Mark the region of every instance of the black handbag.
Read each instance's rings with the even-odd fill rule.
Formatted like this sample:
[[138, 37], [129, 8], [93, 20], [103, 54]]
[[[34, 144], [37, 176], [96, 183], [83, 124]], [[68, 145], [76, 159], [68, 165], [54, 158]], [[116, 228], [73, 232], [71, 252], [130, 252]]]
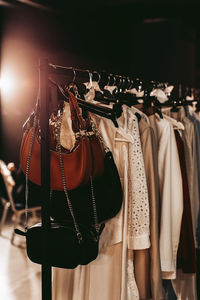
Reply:
[[82, 235], [78, 236], [74, 226], [73, 222], [57, 223], [52, 221], [49, 228], [46, 233], [48, 236], [48, 251], [47, 256], [43, 259], [42, 245], [43, 239], [43, 231], [42, 224], [38, 223], [28, 228], [26, 232], [22, 232], [20, 229], [15, 229], [15, 233], [26, 236], [26, 247], [27, 255], [32, 262], [40, 264], [47, 263], [51, 266], [60, 268], [73, 269], [80, 265], [86, 265], [97, 258], [98, 254], [99, 236], [104, 228], [104, 224], [102, 224], [97, 232], [95, 227], [91, 226], [87, 227], [79, 224], [79, 229]]
[[[120, 210], [122, 203], [123, 196], [121, 184], [117, 168], [114, 161], [112, 153], [110, 151], [106, 153], [104, 160], [104, 172], [102, 176], [92, 181], [92, 186], [95, 199], [98, 222], [101, 223], [115, 216]], [[91, 183], [77, 188], [68, 192], [69, 197], [72, 204], [75, 217], [78, 223], [89, 225], [94, 224], [94, 220], [92, 206]], [[71, 216], [69, 208], [66, 202], [66, 198], [64, 192], [60, 191], [52, 191], [52, 195], [50, 203], [50, 212], [51, 216], [54, 220], [59, 221], [69, 220]]]
[[[122, 205], [123, 195], [122, 188], [119, 176], [118, 171], [113, 158], [112, 152], [108, 151], [105, 155], [104, 162], [104, 171], [103, 175], [96, 179], [92, 181], [94, 195], [95, 199], [98, 222], [101, 223], [109, 219], [114, 217], [120, 210]], [[87, 183], [89, 184], [77, 188], [73, 190], [68, 191], [68, 193], [73, 209], [75, 217], [78, 223], [87, 225], [91, 225], [95, 223], [93, 215], [92, 205], [91, 182]], [[67, 204], [65, 192], [61, 191], [57, 191], [53, 190], [52, 195], [50, 202], [50, 214], [52, 218], [58, 222], [68, 220], [72, 220], [71, 215], [69, 208]], [[41, 203], [41, 187], [29, 181], [28, 184], [29, 193], [29, 197], [28, 201], [31, 204], [37, 201], [37, 203]]]

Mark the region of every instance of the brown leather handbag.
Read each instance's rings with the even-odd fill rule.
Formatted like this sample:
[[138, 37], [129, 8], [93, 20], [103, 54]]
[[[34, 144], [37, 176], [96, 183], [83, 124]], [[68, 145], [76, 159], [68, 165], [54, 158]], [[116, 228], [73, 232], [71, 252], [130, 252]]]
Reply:
[[[76, 140], [75, 144], [72, 150], [67, 150], [62, 147], [62, 156], [67, 189], [72, 190], [80, 186], [87, 184], [90, 180], [90, 176], [94, 179], [100, 177], [104, 171], [104, 163], [105, 151], [101, 140], [93, 130], [92, 132], [92, 125], [89, 118], [85, 121], [82, 116], [78, 104], [77, 100], [73, 94], [69, 91], [68, 92], [70, 109], [71, 113], [72, 127]], [[20, 166], [25, 175], [26, 174], [28, 158], [30, 154], [30, 162], [28, 179], [32, 182], [38, 185], [41, 185], [41, 177], [40, 140], [40, 133], [38, 111], [35, 111], [33, 125], [26, 129], [22, 139], [20, 151]], [[56, 138], [58, 143], [60, 143], [60, 131], [62, 116], [62, 108], [57, 114], [61, 116], [57, 118], [56, 129], [55, 126], [50, 126], [50, 186], [52, 190], [63, 190], [63, 186], [60, 169], [59, 151], [56, 151]], [[54, 130], [57, 130], [55, 135]]]

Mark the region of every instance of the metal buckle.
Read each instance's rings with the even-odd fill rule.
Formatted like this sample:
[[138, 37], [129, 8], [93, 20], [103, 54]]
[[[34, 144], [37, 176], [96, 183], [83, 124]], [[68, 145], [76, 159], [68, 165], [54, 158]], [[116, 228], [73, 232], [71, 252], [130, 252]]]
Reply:
[[82, 242], [83, 238], [82, 239], [82, 234], [79, 232], [77, 232], [77, 236], [79, 244]]

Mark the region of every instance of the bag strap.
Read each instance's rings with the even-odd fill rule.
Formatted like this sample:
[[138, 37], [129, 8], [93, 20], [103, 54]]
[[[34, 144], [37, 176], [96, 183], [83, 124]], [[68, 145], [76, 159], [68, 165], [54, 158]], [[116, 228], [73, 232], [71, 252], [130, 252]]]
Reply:
[[77, 99], [74, 95], [69, 89], [70, 88], [64, 88], [53, 80], [51, 78], [51, 80], [57, 87], [64, 97], [68, 99], [70, 106], [71, 115], [72, 125], [72, 130], [76, 133], [80, 132], [80, 130], [82, 130], [88, 132], [93, 131], [92, 128], [93, 128], [89, 117], [87, 117], [85, 121], [83, 118], [80, 109]]
[[35, 112], [33, 124], [33, 129], [30, 144], [29, 151], [27, 159], [26, 171], [25, 178], [26, 182], [25, 191], [25, 232], [27, 232], [28, 228], [28, 179], [30, 167], [30, 162], [32, 154], [33, 147], [34, 141], [36, 134], [37, 119], [37, 107], [36, 105], [36, 110]]
[[[93, 127], [91, 121], [86, 109], [86, 116], [87, 116], [85, 120], [83, 119], [78, 102], [76, 98], [73, 93], [72, 93], [68, 90], [66, 90], [69, 96], [69, 101], [72, 117], [73, 118], [75, 118], [75, 114], [76, 114], [76, 118], [79, 120], [79, 124], [81, 124], [80, 129], [88, 132], [93, 131]], [[72, 120], [72, 124], [73, 126], [73, 122]]]
[[85, 131], [86, 129], [85, 121], [84, 120], [81, 114], [81, 112], [76, 98], [68, 89], [67, 91], [69, 98], [69, 102], [71, 113], [72, 124], [72, 128], [75, 133], [80, 131], [81, 130]]
[[[76, 221], [73, 209], [72, 204], [69, 197], [67, 188], [65, 174], [64, 169], [64, 165], [62, 156], [61, 145], [59, 141], [58, 145], [60, 162], [60, 167], [61, 175], [64, 191], [69, 209], [71, 214], [76, 232], [79, 243], [81, 243], [83, 239], [82, 236], [81, 232], [80, 232], [78, 223]], [[90, 176], [90, 183], [92, 200], [93, 212], [94, 219], [96, 232], [97, 232], [97, 240], [99, 239], [100, 229], [101, 225], [99, 228], [98, 222], [98, 218], [97, 214], [96, 203], [95, 198], [93, 185], [92, 176]], [[61, 115], [59, 122], [61, 123], [62, 121], [62, 116], [63, 112], [62, 110]], [[58, 126], [59, 128], [62, 126]], [[59, 136], [60, 138], [60, 133]]]
[[[69, 96], [69, 101], [71, 112], [72, 121], [75, 118], [77, 118], [82, 126], [80, 128], [86, 131], [93, 131], [93, 126], [90, 118], [87, 113], [87, 117], [85, 121], [83, 120], [77, 100], [73, 93], [71, 93], [68, 89], [67, 92]], [[61, 173], [64, 190], [68, 205], [71, 214], [73, 219], [77, 234], [77, 238], [82, 237], [77, 224], [75, 218], [71, 202], [70, 201], [67, 190], [65, 177], [63, 161], [62, 160], [62, 154], [60, 144], [59, 146], [60, 159]], [[94, 222], [95, 227], [98, 237], [96, 238], [99, 238], [99, 234], [100, 230], [98, 223], [98, 217], [97, 213], [95, 197], [92, 176], [90, 176], [90, 182], [91, 194], [93, 210]], [[60, 122], [62, 122], [62, 117], [61, 115]], [[61, 124], [57, 127], [61, 128]], [[90, 142], [90, 149], [91, 147], [91, 140]], [[58, 136], [60, 137], [60, 133]], [[76, 117], [75, 116], [76, 113]]]

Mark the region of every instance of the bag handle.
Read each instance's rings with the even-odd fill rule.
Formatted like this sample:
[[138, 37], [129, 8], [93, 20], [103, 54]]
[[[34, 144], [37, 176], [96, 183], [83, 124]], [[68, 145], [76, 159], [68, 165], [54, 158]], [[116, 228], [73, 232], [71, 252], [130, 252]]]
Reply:
[[36, 107], [36, 112], [34, 117], [33, 126], [33, 130], [30, 143], [29, 151], [27, 159], [26, 171], [25, 178], [26, 182], [25, 191], [25, 232], [27, 232], [28, 228], [28, 179], [30, 167], [30, 162], [32, 154], [33, 146], [36, 133], [37, 119], [37, 115], [38, 101]]
[[89, 132], [94, 130], [92, 125], [89, 117], [84, 120], [81, 113], [79, 105], [77, 99], [73, 93], [69, 90], [69, 86], [68, 88], [64, 88], [56, 82], [51, 78], [50, 81], [57, 86], [58, 89], [64, 97], [68, 99], [70, 107], [72, 124], [72, 129], [74, 133], [77, 133], [81, 131], [81, 130]]
[[72, 128], [75, 133], [76, 132], [80, 131], [80, 129], [88, 132], [93, 131], [93, 128], [90, 117], [89, 117], [87, 112], [87, 118], [84, 120], [81, 113], [79, 105], [77, 99], [74, 95], [73, 93], [68, 90], [67, 91], [69, 98], [70, 109], [71, 111], [72, 125], [73, 127], [73, 120], [76, 119], [80, 125], [79, 129], [77, 131], [77, 127], [75, 124], [75, 131], [74, 130], [72, 126]]
[[67, 91], [69, 98], [69, 102], [71, 114], [72, 124], [72, 128], [75, 133], [80, 131], [81, 130], [85, 131], [86, 129], [85, 121], [84, 121], [82, 116], [80, 110], [76, 97], [68, 90]]

